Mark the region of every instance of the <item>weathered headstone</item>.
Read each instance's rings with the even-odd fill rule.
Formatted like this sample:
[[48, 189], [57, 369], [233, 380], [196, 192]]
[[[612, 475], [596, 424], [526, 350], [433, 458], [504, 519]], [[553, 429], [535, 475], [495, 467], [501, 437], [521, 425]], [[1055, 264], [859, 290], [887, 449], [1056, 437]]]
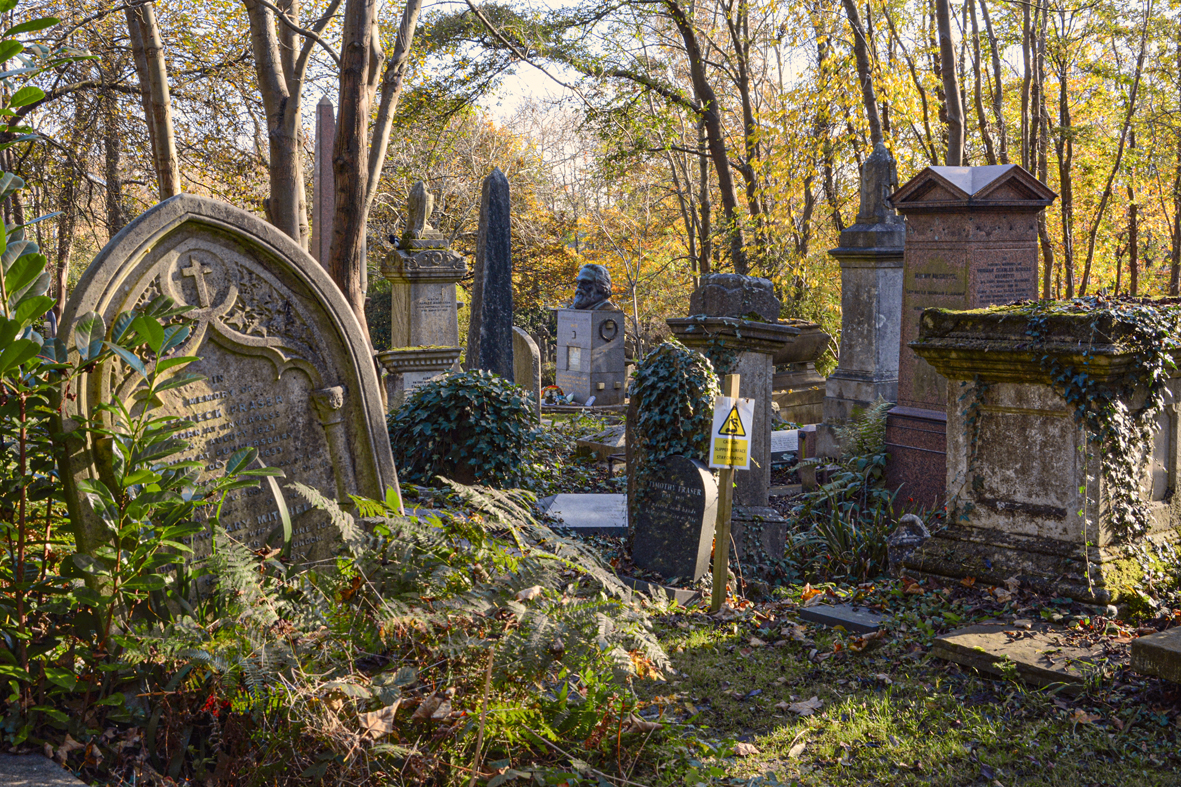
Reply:
[[970, 167], [927, 167], [900, 189], [892, 198], [894, 206], [907, 217], [897, 405], [887, 417], [887, 485], [892, 489], [906, 488], [902, 496], [929, 510], [943, 505], [946, 464], [946, 380], [908, 346], [919, 338], [919, 318], [925, 308], [971, 309], [1037, 298], [1038, 246], [1037, 217], [1057, 195], [1019, 165]]
[[716, 274], [702, 277], [700, 286], [690, 298], [690, 317], [666, 320], [675, 336], [686, 345], [703, 352], [729, 355], [732, 359], [730, 368], [722, 371], [741, 375], [740, 397], [756, 400], [750, 447], [751, 468], [736, 474], [731, 532], [739, 559], [746, 565], [781, 559], [785, 543], [787, 521], [768, 505], [771, 474], [770, 448], [772, 424], [773, 358], [802, 336], [818, 329], [814, 324], [797, 321], [787, 324], [778, 323], [780, 305], [769, 280], [732, 274]]
[[594, 534], [622, 536], [627, 534], [627, 499], [625, 494], [568, 493], [553, 496], [544, 507], [545, 512], [560, 520], [562, 525], [582, 534]]
[[330, 243], [332, 238], [335, 207], [335, 179], [332, 161], [336, 126], [334, 105], [328, 97], [324, 95], [316, 106], [315, 144], [313, 162], [313, 194], [311, 254], [323, 267], [328, 264]]
[[712, 474], [702, 463], [680, 456], [671, 456], [654, 466], [641, 489], [633, 539], [633, 562], [641, 568], [653, 571], [668, 579], [678, 577], [687, 582], [701, 578], [708, 570], [717, 509], [718, 489]]
[[498, 167], [483, 182], [472, 297], [465, 366], [467, 370], [484, 369], [507, 379], [513, 379], [512, 315], [513, 309], [510, 207], [510, 190], [508, 180]]
[[[233, 537], [257, 549], [279, 521], [281, 504], [292, 514], [296, 556], [325, 558], [336, 535], [325, 514], [308, 506], [286, 486], [296, 480], [343, 501], [350, 492], [380, 499], [397, 482], [372, 355], [352, 309], [320, 265], [287, 236], [251, 214], [210, 199], [180, 194], [148, 210], [112, 239], [83, 274], [66, 306], [61, 324], [71, 331], [81, 315], [96, 310], [111, 327], [117, 316], [163, 295], [194, 309], [185, 316], [195, 323], [192, 335], [174, 354], [200, 357], [187, 370], [206, 378], [162, 395], [167, 412], [195, 422], [182, 434], [190, 449], [177, 458], [204, 462], [206, 478], [222, 473], [226, 462], [241, 447], [256, 446], [260, 463], [283, 470], [281, 501], [274, 498], [268, 485], [233, 492], [225, 504], [220, 522]], [[77, 379], [69, 416], [92, 415], [99, 404], [129, 397], [139, 377], [112, 360]], [[102, 472], [102, 453], [90, 438], [76, 441], [66, 461], [67, 485]], [[71, 514], [81, 522], [78, 548], [92, 552], [99, 530], [87, 503], [75, 497]], [[193, 544], [198, 555], [209, 551], [208, 531]]]
[[841, 265], [842, 322], [838, 366], [827, 378], [823, 414], [824, 422], [831, 426], [846, 423], [855, 410], [869, 408], [880, 398], [891, 402], [896, 401], [898, 388], [905, 224], [890, 206], [888, 197], [898, 185], [894, 160], [887, 147], [879, 142], [862, 166], [860, 208], [856, 223], [841, 232], [839, 246], [829, 252]]
[[556, 310], [557, 340], [556, 384], [566, 394], [572, 394], [577, 404], [588, 404], [593, 398], [593, 403], [600, 406], [621, 404], [625, 397], [624, 387], [626, 376], [624, 313], [616, 308], [611, 300], [612, 290], [610, 275], [602, 265], [583, 265], [577, 277], [577, 289], [571, 308]]
[[[1154, 448], [1129, 470], [1142, 479], [1139, 488], [1129, 489], [1146, 517], [1145, 533], [1130, 533], [1115, 520], [1113, 495], [1128, 487], [1101, 470], [1100, 452], [1075, 420], [1077, 404], [1064, 398], [1049, 368], [1084, 370], [1095, 390], [1112, 392], [1110, 403], [1132, 418], [1143, 405], [1146, 390], [1129, 386], [1125, 376], [1132, 363], [1134, 342], [1127, 328], [1108, 316], [1062, 313], [1039, 316], [1008, 310], [955, 311], [930, 309], [923, 313], [919, 340], [910, 346], [946, 383], [946, 456], [947, 522], [904, 561], [907, 572], [998, 584], [1016, 576], [1026, 589], [1106, 605], [1134, 593], [1132, 577], [1142, 576], [1145, 557], [1176, 543], [1181, 532], [1181, 513], [1172, 492], [1181, 476], [1178, 427], [1181, 422], [1181, 371], [1172, 368], [1165, 373], [1169, 402], [1158, 416], [1159, 431]], [[1035, 327], [1041, 339], [1030, 340]]]
[[457, 314], [456, 282], [467, 273], [465, 258], [450, 249], [447, 238], [429, 224], [434, 204], [433, 197], [420, 180], [412, 187], [408, 203], [406, 228], [400, 239], [395, 239], [398, 246], [382, 262], [382, 274], [391, 284], [391, 349], [377, 354], [386, 374], [388, 404], [391, 410], [400, 406], [406, 395], [418, 385], [451, 369], [461, 353]]
[[513, 326], [513, 335], [514, 383], [532, 394], [536, 418], [540, 423], [541, 417], [541, 356], [537, 345], [529, 334], [521, 328]]

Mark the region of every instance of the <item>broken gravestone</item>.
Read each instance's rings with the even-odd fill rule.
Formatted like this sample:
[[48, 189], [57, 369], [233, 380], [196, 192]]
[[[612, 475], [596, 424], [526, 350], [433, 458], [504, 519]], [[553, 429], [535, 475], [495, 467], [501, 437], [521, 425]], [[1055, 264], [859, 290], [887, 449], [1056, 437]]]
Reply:
[[[184, 316], [194, 324], [190, 337], [173, 354], [200, 358], [185, 371], [205, 377], [166, 393], [162, 413], [191, 420], [193, 426], [177, 435], [188, 443], [188, 450], [173, 459], [201, 461], [206, 480], [224, 472], [227, 460], [243, 447], [257, 447], [259, 463], [284, 471], [277, 496], [269, 485], [232, 491], [227, 498], [219, 521], [230, 535], [251, 548], [259, 548], [287, 510], [292, 518], [293, 554], [304, 559], [330, 557], [337, 535], [326, 513], [311, 508], [287, 486], [296, 480], [340, 501], [355, 493], [380, 500], [397, 481], [372, 354], [355, 315], [324, 269], [290, 238], [251, 214], [207, 198], [180, 194], [148, 210], [112, 239], [83, 274], [65, 308], [61, 324], [71, 331], [81, 316], [93, 310], [102, 316], [109, 331], [120, 313], [143, 307], [161, 295], [193, 308]], [[78, 521], [78, 551], [91, 553], [104, 531], [77, 490], [77, 480], [102, 475], [105, 452], [98, 436], [73, 440], [63, 468], [71, 517]], [[97, 407], [116, 399], [128, 400], [141, 378], [124, 364], [111, 360], [77, 378], [68, 414], [73, 422], [98, 414]], [[212, 533], [206, 530], [191, 544], [197, 557], [209, 553]]]

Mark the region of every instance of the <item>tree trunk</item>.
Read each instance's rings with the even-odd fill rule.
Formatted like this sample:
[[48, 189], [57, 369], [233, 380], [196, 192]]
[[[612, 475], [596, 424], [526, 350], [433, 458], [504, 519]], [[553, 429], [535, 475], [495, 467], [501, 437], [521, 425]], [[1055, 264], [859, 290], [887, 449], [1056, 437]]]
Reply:
[[704, 116], [700, 116], [698, 123], [699, 200], [700, 219], [699, 223], [700, 237], [699, 244], [700, 254], [699, 276], [709, 275], [712, 268], [712, 243], [710, 177], [707, 134]]
[[989, 42], [993, 80], [991, 89], [993, 112], [997, 128], [997, 133], [999, 145], [998, 157], [1001, 164], [1009, 164], [1008, 144], [1005, 120], [1003, 113], [1003, 85], [1001, 61], [999, 47], [987, 7], [987, 0], [978, 0], [985, 25], [985, 29]]
[[1066, 54], [1062, 52], [1057, 76], [1059, 81], [1058, 112], [1058, 129], [1055, 147], [1057, 155], [1060, 190], [1059, 202], [1061, 215], [1062, 241], [1063, 254], [1062, 259], [1065, 274], [1066, 298], [1073, 298], [1075, 293], [1073, 218], [1073, 133], [1068, 91], [1068, 83], [1069, 65]]
[[[1021, 97], [1021, 164], [1028, 172], [1035, 169], [1034, 158], [1031, 154], [1033, 137], [1036, 133], [1034, 118], [1036, 114], [1031, 115], [1030, 109], [1031, 99], [1031, 89], [1033, 84], [1034, 56], [1033, 29], [1031, 23], [1030, 4], [1025, 2], [1021, 5], [1022, 13], [1022, 29], [1023, 33], [1022, 54], [1024, 70]], [[1048, 298], [1048, 294], [1043, 296]]]
[[366, 190], [369, 158], [367, 141], [370, 104], [369, 77], [373, 52], [374, 18], [377, 0], [346, 0], [343, 24], [338, 119], [333, 158], [336, 194], [333, 233], [329, 254], [329, 271], [367, 333], [362, 282], [362, 269], [366, 264], [364, 253]]
[[[1181, 130], [1174, 130], [1176, 135], [1173, 186], [1172, 192], [1173, 210], [1169, 294], [1173, 296], [1181, 295]], [[1176, 77], [1177, 96], [1178, 104], [1181, 105], [1181, 27], [1177, 34], [1174, 73]]]
[[854, 52], [859, 84], [861, 88], [863, 106], [866, 111], [870, 132], [870, 144], [871, 148], [883, 140], [882, 130], [870, 67], [867, 42], [855, 0], [843, 0], [843, 4], [853, 35]]
[[104, 174], [106, 182], [105, 201], [108, 236], [112, 237], [120, 231], [125, 224], [122, 208], [122, 185], [120, 172], [121, 154], [121, 143], [120, 130], [117, 124], [117, 105], [112, 95], [107, 94], [100, 97], [103, 104], [103, 126]]
[[662, 0], [681, 36], [686, 49], [694, 91], [701, 106], [701, 113], [706, 131], [709, 151], [717, 175], [729, 243], [731, 261], [735, 272], [744, 275], [748, 273], [744, 236], [733, 177], [727, 153], [718, 98], [706, 76], [704, 56], [700, 48], [693, 25], [685, 11], [676, 0]]
[[58, 233], [57, 256], [54, 272], [54, 295], [56, 299], [54, 310], [55, 317], [60, 320], [66, 304], [68, 275], [77, 213], [77, 203], [75, 199], [75, 179], [72, 172], [65, 177], [60, 194], [60, 206], [61, 214], [58, 219]]
[[986, 159], [989, 165], [996, 165], [998, 161], [997, 154], [990, 130], [984, 106], [982, 82], [983, 72], [980, 44], [980, 38], [973, 0], [966, 0], [965, 5], [965, 13], [970, 13], [970, 23], [972, 31], [972, 60], [974, 75], [974, 100], [978, 121], [978, 126], [985, 148]]
[[935, 0], [939, 40], [939, 53], [943, 86], [947, 111], [948, 142], [946, 161], [948, 166], [961, 166], [964, 158], [965, 127], [961, 96], [955, 62], [955, 50], [951, 35], [950, 10], [950, 0]]
[[147, 121], [159, 191], [159, 198], [163, 200], [180, 193], [181, 188], [166, 64], [163, 52], [160, 32], [154, 11], [154, 3], [148, 2], [142, 5], [130, 7], [125, 11], [137, 74], [140, 80], [145, 114]]

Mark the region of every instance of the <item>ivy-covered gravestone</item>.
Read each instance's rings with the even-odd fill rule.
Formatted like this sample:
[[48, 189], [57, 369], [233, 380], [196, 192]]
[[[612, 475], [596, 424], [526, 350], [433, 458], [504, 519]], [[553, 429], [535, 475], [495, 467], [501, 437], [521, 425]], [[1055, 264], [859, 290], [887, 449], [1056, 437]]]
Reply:
[[1181, 536], [1181, 511], [1177, 496], [1181, 377], [1174, 363], [1181, 357], [1181, 307], [1089, 298], [964, 312], [928, 308], [922, 315], [918, 342], [910, 346], [947, 381], [947, 457], [948, 525], [904, 561], [908, 571], [999, 584], [1015, 577], [1024, 588], [1104, 604], [1137, 597], [1140, 591], [1177, 581], [1177, 543]]

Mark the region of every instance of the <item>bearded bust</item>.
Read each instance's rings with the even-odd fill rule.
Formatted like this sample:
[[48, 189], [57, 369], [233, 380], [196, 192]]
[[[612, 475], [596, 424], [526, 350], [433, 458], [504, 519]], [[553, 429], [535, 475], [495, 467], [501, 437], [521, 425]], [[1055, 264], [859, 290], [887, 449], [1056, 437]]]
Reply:
[[585, 264], [581, 268], [576, 278], [577, 288], [572, 305], [572, 309], [583, 310], [615, 310], [618, 308], [611, 302], [612, 290], [612, 285], [609, 272], [604, 266], [596, 264]]

